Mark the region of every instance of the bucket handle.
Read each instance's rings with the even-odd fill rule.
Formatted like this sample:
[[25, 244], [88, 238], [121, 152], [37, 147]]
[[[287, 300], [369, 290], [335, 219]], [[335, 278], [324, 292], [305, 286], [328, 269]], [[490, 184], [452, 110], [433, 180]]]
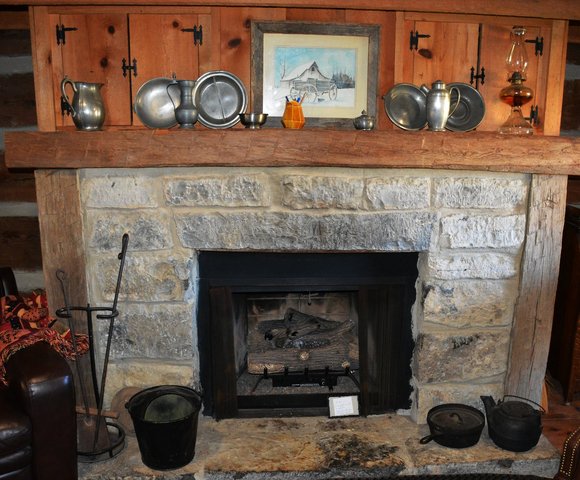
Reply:
[[[167, 395], [172, 394], [172, 392], [162, 391], [160, 388], [157, 392], [153, 392], [153, 394], [143, 406], [143, 411], [146, 411], [150, 404], [155, 400], [163, 396]], [[187, 389], [189, 394], [194, 394], [197, 400], [197, 401], [201, 402], [201, 395], [196, 391], [191, 389]], [[130, 411], [130, 404], [133, 397], [125, 404], [125, 408]], [[137, 393], [134, 395], [138, 395], [141, 393], [145, 392], [146, 390]], [[155, 388], [157, 387], [152, 387]]]
[[517, 398], [533, 404], [539, 408], [542, 413], [546, 413], [545, 409], [539, 404], [527, 398], [516, 395], [504, 395], [504, 400], [505, 402], [505, 398], [508, 397]]

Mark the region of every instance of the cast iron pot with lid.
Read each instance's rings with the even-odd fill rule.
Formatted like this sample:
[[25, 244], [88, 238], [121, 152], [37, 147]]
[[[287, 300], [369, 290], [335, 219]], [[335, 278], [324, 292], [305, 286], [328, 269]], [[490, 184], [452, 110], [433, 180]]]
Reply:
[[[481, 396], [486, 411], [489, 436], [498, 447], [511, 451], [522, 452], [529, 450], [537, 445], [542, 432], [541, 414], [545, 412], [544, 408], [529, 399], [512, 395], [505, 395], [503, 400], [496, 403], [491, 396]], [[506, 401], [507, 397], [520, 399]], [[540, 408], [536, 410], [531, 404]]]
[[485, 418], [482, 412], [475, 408], [468, 405], [460, 404], [451, 403], [439, 405], [430, 409], [427, 416], [427, 420], [430, 430], [430, 435], [423, 437], [420, 441], [421, 444], [425, 444], [433, 440], [440, 445], [452, 448], [464, 448], [473, 446], [478, 442], [485, 423]]

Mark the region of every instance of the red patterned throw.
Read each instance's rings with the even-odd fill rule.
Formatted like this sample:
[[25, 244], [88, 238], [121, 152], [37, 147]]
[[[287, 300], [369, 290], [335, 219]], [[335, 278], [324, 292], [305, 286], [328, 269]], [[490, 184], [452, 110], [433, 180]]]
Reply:
[[49, 315], [45, 294], [34, 293], [28, 296], [21, 296], [11, 295], [0, 297], [0, 383], [6, 385], [6, 373], [5, 366], [9, 358], [17, 351], [41, 341], [47, 342], [54, 350], [67, 359], [74, 359], [78, 355], [86, 353], [89, 347], [87, 335], [81, 334], [76, 334], [76, 352], [71, 339], [70, 331], [59, 332], [55, 327], [55, 319]]

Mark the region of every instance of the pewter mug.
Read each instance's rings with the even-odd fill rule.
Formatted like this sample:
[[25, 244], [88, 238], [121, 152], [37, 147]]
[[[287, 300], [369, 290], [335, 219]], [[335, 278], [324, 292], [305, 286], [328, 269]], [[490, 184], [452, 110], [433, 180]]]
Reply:
[[[420, 88], [427, 93], [426, 97], [426, 112], [428, 129], [434, 131], [444, 131], [447, 120], [454, 112], [460, 102], [460, 92], [458, 88], [454, 87], [447, 89], [444, 82], [437, 80], [432, 85], [430, 90], [424, 85]], [[451, 93], [455, 90], [457, 94], [457, 101], [451, 106]]]
[[[65, 107], [70, 114], [77, 129], [89, 131], [94, 130], [100, 130], [104, 123], [105, 117], [105, 109], [100, 90], [103, 84], [99, 83], [74, 82], [65, 76], [61, 83], [62, 100]], [[70, 84], [74, 94], [72, 104], [66, 92], [66, 86]]]

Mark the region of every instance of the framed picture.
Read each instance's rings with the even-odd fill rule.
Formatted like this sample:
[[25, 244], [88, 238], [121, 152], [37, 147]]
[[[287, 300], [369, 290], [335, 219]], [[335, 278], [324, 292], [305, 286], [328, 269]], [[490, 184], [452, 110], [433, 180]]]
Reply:
[[319, 126], [345, 128], [353, 128], [352, 120], [364, 110], [370, 115], [376, 115], [376, 98], [380, 26], [374, 25], [328, 24], [272, 21], [272, 22], [252, 22], [252, 95], [254, 111], [270, 114], [267, 126], [282, 126], [280, 121], [288, 98], [301, 101], [307, 126]]

